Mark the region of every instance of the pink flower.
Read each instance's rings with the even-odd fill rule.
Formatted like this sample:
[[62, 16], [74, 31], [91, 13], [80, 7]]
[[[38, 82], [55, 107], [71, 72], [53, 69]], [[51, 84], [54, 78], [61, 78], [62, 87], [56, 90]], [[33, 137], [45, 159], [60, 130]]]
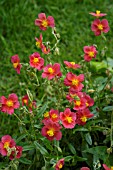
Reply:
[[58, 140], [60, 140], [62, 138], [62, 134], [60, 130], [62, 128], [58, 123], [54, 122], [53, 121], [49, 119], [50, 120], [45, 121], [44, 124], [46, 126], [43, 127], [41, 132], [43, 136], [44, 136], [49, 140], [51, 141], [55, 139]]
[[80, 110], [76, 112], [77, 118], [76, 122], [77, 122], [78, 125], [85, 125], [88, 118], [90, 118], [94, 116], [94, 114], [92, 114], [88, 108], [83, 109], [85, 110]]
[[55, 166], [55, 170], [58, 170], [62, 169], [62, 168], [64, 164], [64, 158], [61, 159], [57, 162]]
[[78, 64], [75, 64], [75, 62], [72, 62], [64, 61], [64, 64], [68, 67], [66, 68], [71, 68], [76, 69], [82, 67]]
[[50, 119], [54, 122], [58, 122], [59, 120], [59, 111], [57, 110], [51, 109], [49, 112]]
[[72, 90], [76, 92], [81, 91], [84, 86], [81, 82], [84, 81], [84, 76], [85, 75], [81, 74], [78, 76], [70, 72], [68, 73], [67, 74], [65, 80], [64, 78], [64, 83], [66, 86], [70, 86], [70, 90]]
[[87, 167], [83, 167], [79, 170], [91, 170]]
[[113, 167], [109, 168], [106, 164], [103, 164], [104, 169], [107, 170], [113, 170]]
[[44, 65], [44, 59], [39, 56], [41, 55], [37, 52], [33, 53], [30, 57], [30, 62], [29, 62], [31, 67], [36, 68], [38, 70], [42, 70]]
[[39, 26], [40, 29], [44, 31], [48, 28], [46, 27], [53, 27], [51, 28], [55, 27], [55, 25], [54, 18], [52, 16], [48, 16], [47, 19], [45, 13], [41, 13], [38, 15], [38, 19], [35, 20], [35, 25]]
[[76, 119], [76, 114], [74, 112], [70, 112], [72, 111], [68, 108], [66, 108], [64, 112], [60, 112], [60, 120], [61, 120], [64, 127], [67, 128], [71, 129], [75, 127], [76, 121], [75, 123]]
[[85, 101], [86, 107], [90, 107], [94, 105], [94, 100], [88, 95], [84, 92], [83, 95], [85, 96], [83, 96], [86, 101], [86, 103]]
[[22, 65], [20, 64], [20, 60], [18, 55], [17, 54], [11, 57], [11, 61], [13, 64], [13, 66], [17, 73], [20, 74], [20, 72]]
[[20, 104], [19, 103], [18, 98], [16, 94], [13, 93], [9, 95], [8, 100], [5, 96], [1, 96], [0, 101], [1, 106], [2, 104], [1, 109], [2, 110], [0, 111], [5, 112], [11, 115], [12, 114], [14, 113], [14, 109], [15, 109], [19, 108]]
[[47, 50], [47, 48], [43, 43], [41, 48], [43, 53], [46, 54], [50, 53], [50, 49], [48, 48]]
[[84, 55], [84, 60], [88, 62], [92, 60], [92, 58], [96, 58], [97, 52], [96, 48], [93, 46], [84, 46], [84, 50], [83, 48], [85, 54]]
[[32, 109], [35, 108], [36, 108], [36, 101], [34, 101], [30, 102], [28, 95], [26, 95], [22, 97], [22, 106], [26, 105], [27, 106], [28, 106], [29, 111], [32, 112]]
[[45, 78], [47, 77], [48, 80], [50, 80], [57, 76], [60, 77], [62, 76], [62, 74], [60, 70], [60, 64], [59, 63], [55, 63], [53, 66], [50, 64], [45, 67], [44, 68], [43, 70], [45, 71], [42, 73], [42, 77]]
[[98, 18], [101, 17], [108, 15], [104, 13], [100, 13], [100, 11], [96, 10], [95, 14], [94, 12], [92, 12], [88, 13]]
[[15, 146], [14, 150], [12, 151], [10, 156], [10, 160], [13, 160], [14, 158], [18, 159], [22, 156], [22, 152], [23, 148], [20, 146]]
[[26, 95], [22, 97], [22, 106], [26, 105], [27, 106], [28, 106], [28, 102], [29, 100], [28, 95]]
[[93, 31], [96, 36], [102, 35], [101, 34], [102, 32], [107, 33], [110, 29], [108, 22], [106, 19], [103, 19], [101, 22], [99, 19], [95, 19], [97, 20], [94, 20], [91, 26], [91, 30]]
[[35, 38], [36, 42], [36, 46], [39, 48], [42, 48], [42, 34], [40, 34], [40, 38]]

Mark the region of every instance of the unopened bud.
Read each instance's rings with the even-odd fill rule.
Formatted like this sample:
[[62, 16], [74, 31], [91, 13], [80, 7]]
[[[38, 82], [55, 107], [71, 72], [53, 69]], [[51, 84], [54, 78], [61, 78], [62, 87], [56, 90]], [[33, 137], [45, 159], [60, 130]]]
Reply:
[[105, 88], [107, 90], [111, 89], [110, 88], [110, 85], [108, 83]]
[[59, 49], [60, 48], [56, 47], [54, 53], [55, 55], [59, 55]]
[[112, 153], [112, 148], [108, 148], [107, 151], [108, 154]]
[[93, 89], [89, 89], [88, 92], [93, 93], [94, 93], [95, 90]]

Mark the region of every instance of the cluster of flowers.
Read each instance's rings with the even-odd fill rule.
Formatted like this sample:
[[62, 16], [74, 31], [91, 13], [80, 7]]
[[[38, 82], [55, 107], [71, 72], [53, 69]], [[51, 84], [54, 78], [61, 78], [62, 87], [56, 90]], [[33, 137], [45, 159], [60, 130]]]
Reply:
[[0, 154], [4, 156], [8, 156], [10, 160], [14, 159], [15, 158], [19, 159], [21, 157], [23, 148], [21, 146], [17, 146], [14, 140], [15, 139], [12, 139], [10, 135], [6, 135], [2, 137], [0, 143]]
[[[110, 169], [106, 164], [103, 164], [103, 168], [106, 170], [113, 170], [113, 165]], [[91, 170], [87, 167], [83, 167], [79, 170]]]

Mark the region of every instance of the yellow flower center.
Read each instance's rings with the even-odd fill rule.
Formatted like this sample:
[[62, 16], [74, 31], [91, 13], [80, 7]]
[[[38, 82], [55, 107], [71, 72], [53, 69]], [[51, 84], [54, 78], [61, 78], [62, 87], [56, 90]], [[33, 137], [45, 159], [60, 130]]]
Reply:
[[53, 72], [55, 71], [51, 68], [48, 68], [48, 72], [51, 74], [55, 73]]
[[33, 61], [34, 63], [38, 63], [39, 61], [39, 59], [38, 58], [34, 58]]
[[101, 24], [99, 24], [98, 27], [99, 30], [103, 30], [103, 25]]
[[88, 53], [90, 57], [94, 57], [94, 53], [95, 52], [91, 51]]
[[68, 123], [71, 123], [72, 121], [72, 117], [67, 116], [66, 119]]
[[52, 114], [52, 117], [53, 119], [59, 117], [55, 114], [56, 113]]
[[42, 26], [45, 27], [49, 26], [48, 25], [48, 21], [47, 20], [43, 20], [42, 22]]
[[5, 142], [4, 144], [4, 148], [7, 149], [9, 146], [9, 142]]
[[47, 133], [50, 137], [54, 136], [54, 129], [51, 129], [47, 131]]
[[86, 122], [87, 121], [87, 117], [85, 116], [84, 116], [80, 118], [82, 122]]
[[26, 105], [27, 103], [27, 99], [24, 99], [23, 101]]
[[17, 62], [18, 63], [13, 63], [13, 67], [16, 68], [17, 68], [17, 67], [19, 63]]
[[81, 101], [77, 100], [75, 103], [76, 106], [80, 106], [81, 105]]
[[69, 62], [73, 65], [75, 65], [75, 62]]
[[60, 169], [64, 166], [60, 163], [58, 167], [60, 168], [58, 169]]
[[99, 15], [100, 13], [100, 11], [98, 10], [96, 10], [96, 14]]
[[6, 104], [8, 107], [12, 107], [13, 105], [13, 104], [12, 100], [8, 100], [6, 103]]
[[75, 79], [72, 80], [72, 85], [73, 85], [77, 86], [79, 82], [79, 80]]
[[49, 117], [49, 112], [45, 112], [44, 115], [45, 118]]
[[85, 103], [87, 107], [89, 106], [88, 102]]
[[111, 170], [113, 170], [113, 166], [112, 165]]
[[36, 46], [40, 48], [40, 44], [42, 44], [38, 41], [36, 41]]

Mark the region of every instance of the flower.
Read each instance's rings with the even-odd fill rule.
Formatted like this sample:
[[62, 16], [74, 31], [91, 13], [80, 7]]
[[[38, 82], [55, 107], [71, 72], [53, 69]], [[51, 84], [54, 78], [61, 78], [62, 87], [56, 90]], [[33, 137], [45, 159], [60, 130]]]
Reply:
[[28, 95], [26, 95], [22, 97], [22, 106], [26, 105], [27, 106], [28, 106], [28, 102], [29, 100]]
[[59, 111], [57, 110], [51, 109], [49, 112], [50, 119], [54, 122], [58, 122], [59, 120]]
[[84, 92], [83, 95], [85, 96], [83, 96], [86, 101], [86, 103], [85, 101], [86, 107], [90, 107], [94, 105], [94, 100], [88, 95]]
[[5, 112], [11, 115], [12, 114], [14, 113], [14, 109], [20, 108], [18, 107], [20, 106], [17, 95], [14, 93], [13, 93], [9, 95], [8, 98], [8, 100], [5, 96], [1, 96], [0, 101], [1, 107], [1, 111], [4, 112]]
[[50, 80], [57, 76], [60, 77], [62, 76], [62, 74], [60, 70], [60, 64], [59, 63], [55, 63], [52, 67], [52, 64], [49, 64], [43, 68], [44, 72], [42, 73], [42, 77], [45, 78], [47, 77], [48, 80]]
[[45, 125], [42, 129], [41, 131], [42, 135], [46, 137], [47, 139], [51, 141], [55, 139], [58, 140], [60, 140], [62, 136], [62, 134], [60, 130], [62, 128], [58, 123], [54, 122], [53, 121], [49, 119], [50, 120], [44, 121], [44, 125]]
[[57, 162], [55, 166], [55, 170], [59, 170], [63, 167], [64, 163], [64, 158], [61, 159]]
[[88, 13], [98, 18], [101, 17], [108, 15], [104, 13], [102, 13], [98, 10], [97, 9], [95, 13], [93, 12]]
[[70, 72], [68, 73], [67, 74], [65, 80], [64, 78], [64, 83], [66, 86], [70, 86], [70, 90], [72, 90], [76, 92], [81, 91], [84, 86], [81, 82], [84, 81], [84, 76], [85, 75], [81, 74], [78, 76]]
[[70, 112], [72, 111], [68, 108], [66, 108], [64, 112], [60, 112], [60, 120], [61, 120], [64, 127], [66, 128], [70, 128], [70, 129], [74, 128], [74, 127], [76, 123], [75, 120], [76, 122], [76, 114], [74, 112]]
[[103, 164], [104, 169], [107, 170], [113, 170], [113, 165], [110, 169], [106, 164]]
[[30, 102], [28, 95], [26, 95], [22, 97], [22, 106], [26, 105], [27, 106], [28, 106], [29, 111], [32, 112], [33, 107], [36, 108], [36, 101], [34, 101]]
[[22, 65], [20, 63], [20, 59], [18, 55], [17, 54], [11, 57], [11, 61], [13, 64], [13, 66], [17, 73], [20, 74], [20, 72]]
[[80, 110], [76, 112], [77, 118], [76, 122], [77, 122], [78, 125], [85, 125], [88, 118], [90, 118], [94, 116], [94, 114], [92, 114], [88, 108], [83, 109], [85, 110]]
[[42, 50], [42, 51], [44, 54], [48, 54], [50, 51], [49, 47], [47, 50], [47, 48], [43, 43], [41, 48]]
[[31, 67], [36, 68], [38, 70], [42, 70], [44, 65], [44, 59], [39, 56], [41, 55], [37, 52], [33, 53], [29, 58], [30, 58], [30, 62], [29, 62]]
[[22, 153], [23, 147], [19, 146], [15, 146], [14, 150], [11, 152], [10, 159], [11, 160], [15, 158], [18, 159], [22, 156]]
[[84, 46], [83, 50], [85, 54], [84, 55], [84, 60], [88, 62], [92, 60], [92, 58], [96, 58], [97, 51], [95, 47], [93, 46]]
[[64, 64], [68, 67], [66, 68], [71, 68], [76, 69], [82, 67], [78, 64], [75, 64], [75, 62], [72, 62], [64, 61]]
[[83, 167], [79, 170], [91, 170], [87, 167]]
[[40, 29], [44, 31], [48, 28], [46, 27], [53, 27], [51, 28], [55, 27], [55, 25], [54, 18], [52, 16], [48, 16], [47, 19], [45, 13], [41, 13], [38, 15], [38, 19], [35, 20], [35, 24], [37, 27], [38, 25]]
[[36, 46], [39, 48], [42, 48], [42, 34], [40, 34], [40, 38], [39, 39], [35, 37], [36, 42]]
[[98, 19], [96, 19], [96, 21], [95, 19], [91, 25], [91, 29], [94, 33], [96, 36], [102, 35], [101, 34], [102, 32], [107, 33], [110, 29], [108, 22], [106, 19], [101, 20], [101, 21]]

